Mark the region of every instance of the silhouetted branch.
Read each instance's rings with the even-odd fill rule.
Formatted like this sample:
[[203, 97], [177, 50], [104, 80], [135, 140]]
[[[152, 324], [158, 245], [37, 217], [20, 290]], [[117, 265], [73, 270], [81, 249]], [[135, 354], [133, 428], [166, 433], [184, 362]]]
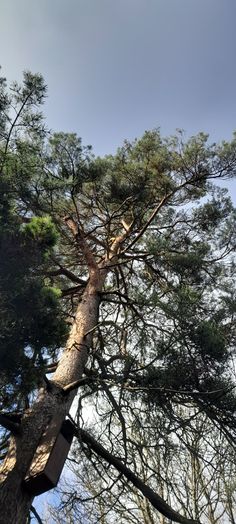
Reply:
[[33, 507], [35, 506], [31, 506], [30, 509], [30, 510], [36, 519], [39, 524], [43, 524], [43, 522], [40, 517], [35, 508]]
[[0, 414], [0, 425], [2, 426], [13, 434], [15, 435], [19, 435], [21, 432], [21, 427], [20, 423], [14, 421], [10, 414]]
[[200, 521], [187, 518], [181, 515], [170, 507], [160, 496], [149, 487], [135, 474], [119, 459], [112, 454], [108, 451], [90, 435], [86, 431], [81, 429], [79, 435], [75, 428], [75, 433], [77, 432], [77, 436], [85, 443], [96, 453], [110, 464], [116, 468], [121, 474], [125, 476], [127, 480], [131, 482], [149, 501], [153, 506], [156, 509], [162, 514], [168, 518], [180, 524], [200, 524]]

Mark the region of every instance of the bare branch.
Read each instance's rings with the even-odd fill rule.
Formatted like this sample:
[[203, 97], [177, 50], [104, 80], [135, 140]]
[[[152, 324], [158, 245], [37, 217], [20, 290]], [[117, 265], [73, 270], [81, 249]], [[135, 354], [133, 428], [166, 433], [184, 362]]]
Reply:
[[[119, 459], [113, 455], [108, 451], [90, 435], [86, 431], [81, 429], [80, 431], [80, 435], [81, 440], [85, 443], [96, 453], [117, 469], [121, 474], [125, 476], [127, 480], [131, 482], [144, 496], [153, 506], [156, 509], [162, 514], [171, 520], [180, 524], [200, 524], [200, 521], [187, 518], [181, 515], [170, 507], [160, 496], [149, 487], [136, 475]], [[80, 436], [77, 433], [78, 438]]]
[[38, 523], [39, 524], [43, 524], [43, 522], [38, 513], [34, 507], [33, 505], [32, 507], [31, 505], [30, 510], [36, 519]]

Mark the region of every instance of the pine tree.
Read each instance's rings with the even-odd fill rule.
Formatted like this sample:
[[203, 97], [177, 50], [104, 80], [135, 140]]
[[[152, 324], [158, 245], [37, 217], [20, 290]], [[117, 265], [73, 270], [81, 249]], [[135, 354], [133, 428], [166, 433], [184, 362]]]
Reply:
[[[231, 368], [235, 331], [234, 323], [235, 307], [234, 283], [235, 211], [225, 191], [215, 186], [215, 180], [233, 177], [236, 169], [235, 138], [229, 143], [208, 145], [208, 136], [202, 133], [184, 143], [182, 134], [163, 140], [158, 130], [146, 132], [141, 139], [125, 143], [114, 156], [95, 158], [90, 146], [85, 147], [75, 134], [48, 134], [38, 109], [46, 93], [42, 77], [25, 73], [23, 86], [15, 85], [9, 97], [2, 80], [1, 109], [1, 169], [3, 188], [1, 206], [1, 248], [11, 263], [1, 266], [3, 341], [2, 347], [3, 404], [9, 413], [2, 412], [1, 422], [12, 434], [7, 454], [2, 466], [0, 497], [2, 511], [0, 522], [25, 523], [34, 497], [24, 482], [36, 456], [40, 460], [56, 440], [56, 432], [68, 414], [77, 391], [82, 392], [78, 406], [89, 396], [99, 407], [104, 396], [110, 401], [111, 410], [101, 415], [102, 424], [98, 442], [85, 430], [73, 429], [84, 446], [99, 454], [140, 490], [155, 508], [174, 521], [192, 524], [198, 521], [180, 515], [153, 490], [135, 462], [133, 472], [128, 458], [134, 456], [135, 445], [127, 435], [127, 427], [138, 424], [137, 411], [148, 416], [140, 417], [143, 439], [152, 439], [153, 416], [161, 434], [162, 420], [183, 422], [185, 416], [176, 415], [175, 404], [194, 406], [205, 413], [233, 441], [235, 433], [235, 401]], [[56, 419], [59, 426], [50, 435], [50, 442], [42, 444], [43, 435]], [[16, 406], [12, 395], [17, 388], [22, 397]], [[122, 431], [113, 430], [113, 418], [118, 420]], [[66, 342], [65, 321], [70, 328]], [[105, 451], [108, 438], [111, 448]], [[18, 377], [13, 387], [12, 377]], [[49, 370], [55, 372], [48, 378]]]

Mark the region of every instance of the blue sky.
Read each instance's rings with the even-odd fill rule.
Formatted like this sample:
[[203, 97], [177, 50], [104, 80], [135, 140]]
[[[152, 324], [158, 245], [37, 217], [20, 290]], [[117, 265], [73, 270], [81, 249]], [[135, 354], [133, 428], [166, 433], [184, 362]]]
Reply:
[[160, 126], [164, 135], [175, 133], [175, 128], [184, 128], [188, 136], [201, 130], [209, 132], [212, 140], [229, 139], [236, 126], [236, 33], [235, 29], [236, 13], [236, 0], [21, 0], [0, 0], [0, 44], [3, 73], [11, 80], [20, 79], [22, 70], [27, 69], [44, 74], [50, 94], [45, 107], [49, 127], [56, 130], [75, 131], [83, 138], [84, 143], [92, 144], [96, 154], [113, 153], [126, 137], [131, 139], [142, 134], [144, 130]]
[[11, 81], [21, 79], [22, 71], [26, 69], [43, 74], [48, 85], [48, 98], [45, 107], [48, 125], [51, 129], [77, 132], [86, 144], [92, 144], [96, 154], [102, 155], [114, 152], [125, 138], [132, 139], [141, 135], [145, 130], [160, 126], [164, 135], [173, 134], [176, 128], [184, 128], [187, 136], [202, 131], [209, 132], [212, 141], [230, 138], [236, 127], [236, 0], [0, 0], [0, 43], [2, 72]]

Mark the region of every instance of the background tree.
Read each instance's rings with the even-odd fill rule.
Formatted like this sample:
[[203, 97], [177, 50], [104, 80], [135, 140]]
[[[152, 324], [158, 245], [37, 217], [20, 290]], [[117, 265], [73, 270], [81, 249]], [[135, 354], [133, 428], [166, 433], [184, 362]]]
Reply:
[[[140, 462], [140, 468], [143, 478], [157, 490], [159, 494], [175, 507], [179, 507], [184, 515], [196, 517], [206, 524], [226, 523], [235, 524], [236, 487], [234, 482], [235, 474], [235, 457], [231, 447], [225, 438], [209, 421], [205, 415], [192, 411], [192, 417], [188, 425], [181, 425], [172, 433], [168, 431], [168, 423], [166, 429], [167, 436], [155, 447], [155, 451], [147, 444], [143, 444], [142, 454], [131, 457], [133, 462]], [[112, 468], [107, 469], [103, 463], [103, 475], [100, 474], [102, 465], [96, 462], [96, 455], [84, 457], [75, 449], [70, 459], [70, 469], [73, 473], [68, 480], [64, 479], [58, 489], [60, 504], [59, 508], [51, 508], [51, 521], [57, 523], [62, 520], [67, 521], [68, 515], [72, 516], [74, 522], [78, 521], [83, 513], [84, 522], [94, 523], [99, 522], [107, 524], [117, 522], [134, 524], [138, 522], [150, 524], [168, 524], [169, 520], [155, 511], [151, 505], [136, 489], [131, 487], [123, 478], [116, 477], [115, 472]], [[144, 443], [136, 427], [135, 441]]]
[[[235, 300], [234, 289], [235, 211], [225, 190], [215, 188], [214, 180], [235, 176], [235, 138], [229, 143], [208, 145], [207, 136], [201, 133], [184, 143], [182, 132], [168, 139], [162, 139], [158, 130], [146, 132], [141, 139], [125, 143], [114, 156], [94, 159], [90, 146], [84, 148], [76, 134], [47, 134], [37, 109], [46, 93], [41, 76], [28, 74], [24, 78], [24, 87], [15, 86], [10, 99], [5, 93], [2, 81], [2, 177], [11, 180], [5, 191], [7, 206], [18, 225], [13, 225], [14, 248], [26, 253], [22, 272], [27, 284], [19, 287], [19, 296], [24, 305], [32, 304], [32, 317], [22, 309], [23, 321], [16, 324], [15, 333], [22, 334], [10, 364], [4, 364], [3, 378], [14, 374], [14, 359], [18, 359], [23, 369], [19, 372], [20, 389], [26, 387], [29, 406], [21, 404], [16, 418], [3, 413], [0, 421], [12, 434], [8, 452], [2, 467], [0, 498], [2, 506], [2, 521], [25, 523], [33, 498], [23, 482], [37, 449], [41, 455], [47, 451], [38, 442], [55, 415], [63, 422], [79, 388], [78, 425], [73, 428], [82, 445], [81, 452], [88, 456], [100, 477], [110, 465], [118, 471], [116, 477], [128, 480], [162, 514], [173, 521], [192, 524], [199, 518], [188, 505], [184, 510], [179, 496], [175, 498], [172, 510], [171, 484], [156, 484], [162, 473], [148, 467], [146, 454], [165, 449], [169, 437], [182, 427], [191, 427], [192, 409], [204, 414], [233, 445], [235, 434], [235, 403], [232, 361], [235, 344]], [[18, 314], [15, 292], [10, 287], [2, 306], [8, 330]], [[83, 407], [88, 398], [92, 400], [96, 425], [91, 434], [83, 423]], [[66, 334], [62, 316], [71, 326], [64, 350], [59, 351]], [[3, 355], [8, 342], [13, 348], [14, 329], [2, 346]], [[108, 489], [117, 491], [113, 468]], [[15, 410], [14, 401], [8, 401], [7, 410]], [[31, 369], [25, 381], [26, 361]], [[21, 272], [17, 270], [16, 280], [22, 282]], [[43, 374], [55, 370], [50, 380]], [[7, 194], [11, 183], [12, 197]], [[12, 116], [12, 105], [17, 113]]]

